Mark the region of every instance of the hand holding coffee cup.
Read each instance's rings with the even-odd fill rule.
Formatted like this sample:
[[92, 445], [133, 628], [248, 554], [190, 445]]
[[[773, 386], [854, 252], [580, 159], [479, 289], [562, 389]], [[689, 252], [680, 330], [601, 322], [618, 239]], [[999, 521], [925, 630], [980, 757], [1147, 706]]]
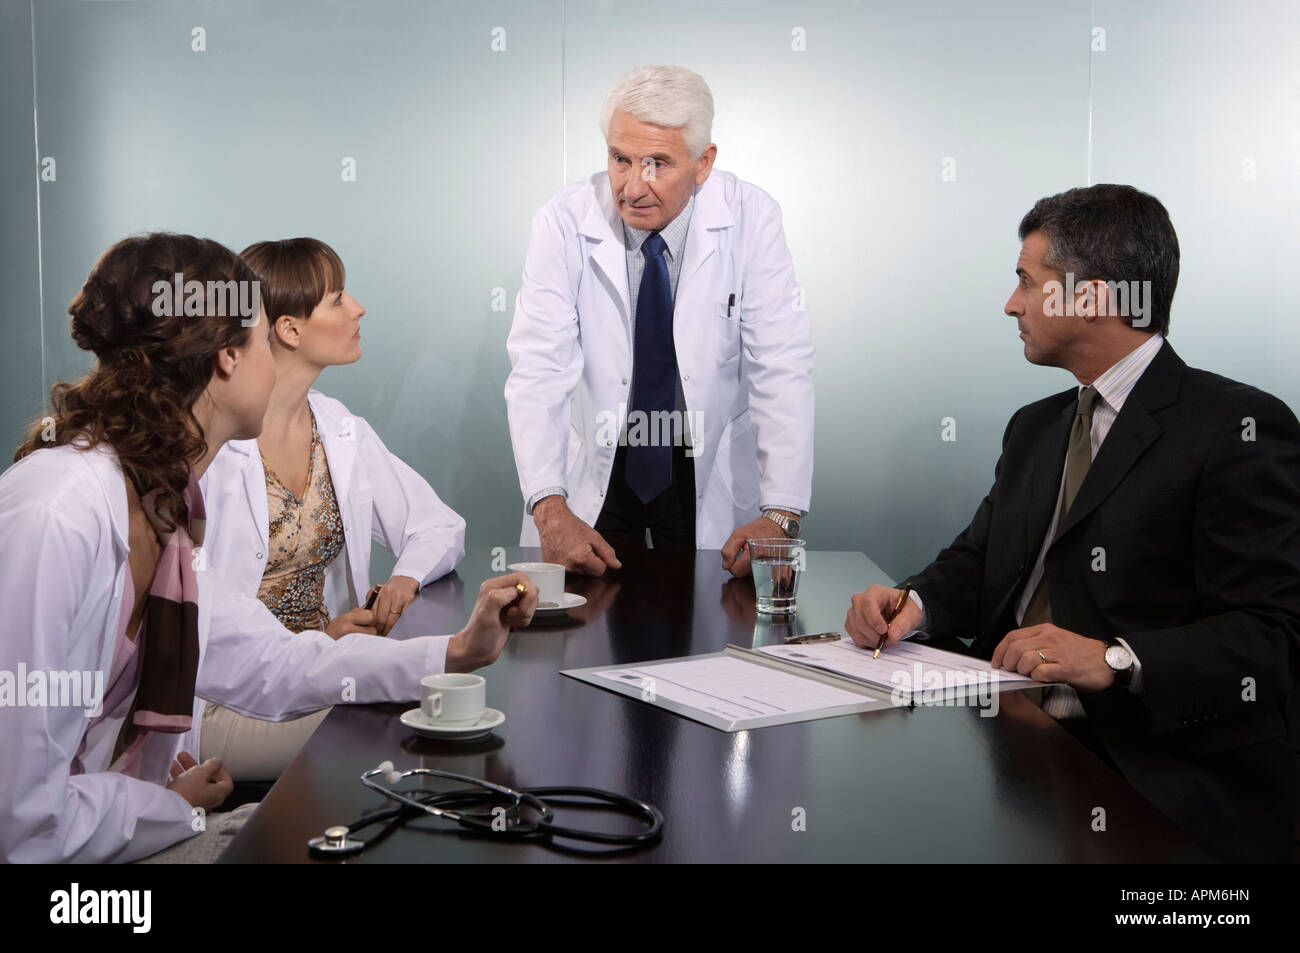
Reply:
[[[464, 629], [452, 638], [448, 646], [445, 666], [447, 672], [467, 672], [495, 661], [504, 645], [510, 629], [528, 625], [538, 604], [538, 590], [522, 573], [512, 573], [505, 576], [490, 578], [482, 584], [469, 620]], [[525, 587], [521, 593], [519, 586]]]

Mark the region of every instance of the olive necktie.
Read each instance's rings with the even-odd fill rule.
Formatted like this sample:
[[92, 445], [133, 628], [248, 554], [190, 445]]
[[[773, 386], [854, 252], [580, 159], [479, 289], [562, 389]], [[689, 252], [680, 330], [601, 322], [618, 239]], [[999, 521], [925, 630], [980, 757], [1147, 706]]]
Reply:
[[[1055, 530], [1058, 534], [1091, 464], [1092, 459], [1091, 444], [1092, 411], [1099, 396], [1095, 388], [1089, 385], [1080, 392], [1069, 440], [1065, 464], [1065, 483]], [[1027, 607], [1021, 622], [1021, 627], [1053, 622], [1045, 567], [1037, 588]]]

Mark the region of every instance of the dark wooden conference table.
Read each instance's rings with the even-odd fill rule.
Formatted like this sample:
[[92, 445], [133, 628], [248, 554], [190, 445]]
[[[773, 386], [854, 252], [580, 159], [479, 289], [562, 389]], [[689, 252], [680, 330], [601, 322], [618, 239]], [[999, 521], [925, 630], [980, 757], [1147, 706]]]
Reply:
[[[423, 740], [399, 723], [399, 714], [417, 704], [339, 705], [325, 719], [220, 859], [224, 863], [310, 863], [307, 840], [388, 802], [360, 784], [359, 774], [389, 759], [399, 768], [433, 767], [517, 787], [553, 785], [600, 787], [650, 801], [665, 814], [664, 836], [655, 846], [613, 855], [467, 832], [444, 819], [418, 818], [344, 863], [565, 862], [577, 860], [667, 862], [1204, 862], [1207, 858], [1189, 839], [1032, 702], [1017, 693], [1003, 694], [994, 718], [965, 706], [903, 708], [727, 733], [559, 674], [562, 669], [641, 662], [779, 642], [790, 633], [841, 632], [851, 593], [891, 579], [861, 552], [809, 552], [794, 623], [776, 623], [757, 615], [751, 579], [732, 580], [716, 551], [662, 551], [620, 555], [625, 567], [601, 580], [569, 575], [566, 587], [589, 601], [561, 621], [514, 632], [498, 661], [485, 669], [488, 706], [504, 711], [508, 720], [486, 740], [465, 745]], [[482, 580], [495, 574], [491, 549], [472, 548], [455, 572], [425, 588], [390, 637], [455, 632], [462, 626]], [[509, 549], [506, 560], [539, 559], [537, 550]], [[423, 673], [412, 673], [412, 699]]]

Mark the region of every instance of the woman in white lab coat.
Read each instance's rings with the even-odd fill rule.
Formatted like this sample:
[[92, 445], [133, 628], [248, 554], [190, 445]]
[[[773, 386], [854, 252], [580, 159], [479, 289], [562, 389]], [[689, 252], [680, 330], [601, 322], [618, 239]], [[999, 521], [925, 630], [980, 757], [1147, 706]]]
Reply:
[[[240, 256], [257, 273], [268, 316], [276, 380], [259, 438], [229, 442], [215, 459], [201, 483], [211, 524], [204, 551], [210, 567], [236, 589], [258, 597], [290, 630], [320, 629], [336, 638], [351, 631], [385, 635], [424, 584], [449, 572], [464, 554], [465, 523], [414, 470], [390, 452], [365, 419], [351, 414], [342, 403], [311, 389], [325, 367], [354, 363], [361, 356], [360, 321], [366, 310], [344, 289], [345, 270], [335, 251], [317, 239], [303, 238], [255, 243]], [[187, 742], [204, 756], [219, 756], [236, 781], [274, 780], [329, 711], [275, 724], [247, 717], [209, 702], [202, 714], [202, 735]], [[371, 612], [366, 611], [372, 538], [397, 555], [393, 576], [381, 585]]]
[[227, 439], [256, 437], [275, 378], [264, 316], [248, 319], [212, 299], [257, 277], [234, 253], [213, 242], [180, 235], [155, 234], [123, 240], [104, 253], [70, 307], [73, 338], [99, 359], [84, 379], [53, 387], [51, 413], [35, 423], [0, 481], [0, 535], [8, 553], [0, 582], [6, 621], [0, 656], [0, 861], [126, 861], [144, 857], [194, 835], [232, 787], [219, 760], [197, 763], [180, 747], [197, 695], [259, 718], [289, 718], [335, 703], [345, 677], [359, 703], [413, 699], [424, 673], [472, 669], [496, 659], [511, 625], [525, 624], [536, 604], [536, 590], [515, 591], [523, 577], [508, 576], [486, 582], [465, 629], [455, 635], [393, 641], [355, 634], [335, 640], [321, 632], [289, 633], [255, 598], [230, 590], [199, 556], [205, 528], [197, 480]]

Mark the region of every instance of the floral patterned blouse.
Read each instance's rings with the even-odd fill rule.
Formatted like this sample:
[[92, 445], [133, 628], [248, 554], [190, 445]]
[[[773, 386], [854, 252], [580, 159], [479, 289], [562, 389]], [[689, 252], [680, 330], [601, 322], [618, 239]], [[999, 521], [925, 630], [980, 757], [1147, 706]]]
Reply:
[[269, 511], [269, 553], [258, 596], [286, 628], [296, 632], [323, 628], [331, 620], [324, 601], [325, 572], [344, 547], [344, 530], [327, 463], [313, 413], [311, 453], [307, 483], [303, 498], [299, 499], [285, 486], [263, 458]]

